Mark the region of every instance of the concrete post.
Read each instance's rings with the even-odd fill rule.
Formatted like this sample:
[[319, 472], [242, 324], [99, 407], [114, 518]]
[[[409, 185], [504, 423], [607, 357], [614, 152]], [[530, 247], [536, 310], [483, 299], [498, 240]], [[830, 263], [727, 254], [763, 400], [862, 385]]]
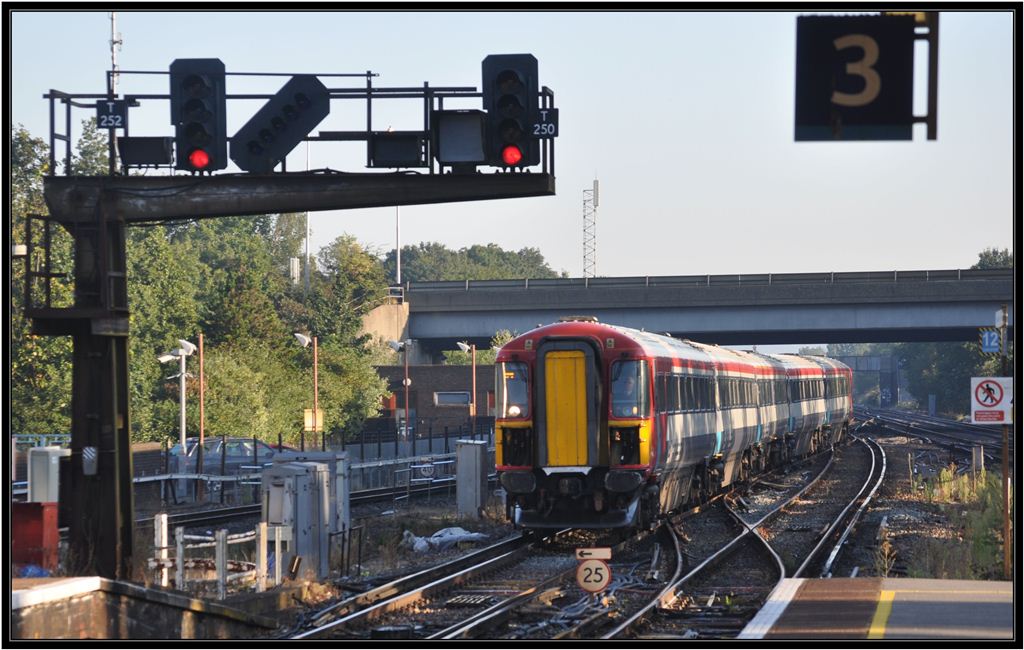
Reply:
[[[157, 551], [156, 556], [158, 560], [167, 561], [169, 554], [168, 547], [169, 543], [168, 534], [168, 516], [165, 512], [155, 515], [154, 522], [154, 546]], [[159, 581], [161, 587], [169, 587], [169, 573], [168, 568], [162, 564], [159, 573]]]
[[227, 529], [220, 529], [215, 532], [215, 562], [217, 578], [217, 591], [219, 600], [224, 600], [226, 596], [227, 572]]
[[976, 473], [984, 471], [985, 468], [984, 463], [984, 447], [981, 445], [976, 445], [972, 447], [972, 471]]
[[256, 573], [256, 588], [257, 592], [262, 592], [266, 590], [267, 574], [267, 521], [260, 521], [257, 526]]
[[456, 444], [456, 475], [457, 509], [458, 515], [475, 519], [479, 518], [487, 496], [487, 478], [488, 470], [486, 460], [486, 441], [477, 441], [459, 440]]
[[184, 527], [180, 526], [175, 529], [176, 549], [176, 577], [175, 588], [184, 592], [185, 588], [184, 553], [185, 552], [184, 535]]

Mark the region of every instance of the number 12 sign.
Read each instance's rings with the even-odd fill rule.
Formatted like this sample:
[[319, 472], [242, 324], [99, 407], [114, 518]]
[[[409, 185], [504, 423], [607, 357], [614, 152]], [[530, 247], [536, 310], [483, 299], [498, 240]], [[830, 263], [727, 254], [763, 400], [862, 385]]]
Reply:
[[801, 16], [797, 17], [795, 136], [796, 141], [845, 140], [912, 140], [915, 19], [909, 15], [884, 16]]

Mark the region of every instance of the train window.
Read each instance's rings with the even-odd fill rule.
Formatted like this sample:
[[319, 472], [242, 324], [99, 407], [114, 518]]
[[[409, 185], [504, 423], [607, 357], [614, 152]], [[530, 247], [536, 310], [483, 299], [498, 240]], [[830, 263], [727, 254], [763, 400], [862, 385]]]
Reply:
[[668, 382], [668, 375], [663, 374], [656, 376], [655, 385], [655, 398], [657, 407], [659, 412], [665, 412], [669, 410], [667, 404], [667, 391], [666, 387]]
[[[611, 404], [613, 417], [646, 417], [648, 409], [648, 401], [646, 376], [646, 362], [632, 360], [630, 361], [617, 361], [611, 365]], [[677, 389], [672, 381], [667, 385], [668, 399], [671, 407], [673, 389]]]
[[523, 418], [529, 416], [528, 384], [527, 367], [525, 363], [517, 362], [503, 362], [496, 365], [496, 392], [497, 418]]
[[696, 379], [691, 376], [684, 377], [683, 409], [687, 411], [693, 411], [697, 410]]
[[683, 386], [682, 377], [678, 375], [672, 375], [671, 380], [672, 380], [670, 393], [671, 409], [674, 412], [678, 412], [682, 410]]

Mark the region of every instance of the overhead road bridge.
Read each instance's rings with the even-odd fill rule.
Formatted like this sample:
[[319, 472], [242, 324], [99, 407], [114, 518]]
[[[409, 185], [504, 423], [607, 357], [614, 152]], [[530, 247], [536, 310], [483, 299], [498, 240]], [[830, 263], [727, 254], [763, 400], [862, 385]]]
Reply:
[[946, 270], [728, 275], [613, 277], [431, 282], [409, 282], [404, 288], [409, 310], [409, 336], [429, 350], [453, 349], [456, 341], [470, 341], [485, 346], [496, 331], [506, 329], [521, 333], [568, 315], [593, 316], [604, 322], [719, 344], [784, 344], [915, 341], [978, 341], [978, 327], [993, 327], [996, 311], [1004, 304], [1012, 305], [1014, 286], [1012, 269], [988, 270]]

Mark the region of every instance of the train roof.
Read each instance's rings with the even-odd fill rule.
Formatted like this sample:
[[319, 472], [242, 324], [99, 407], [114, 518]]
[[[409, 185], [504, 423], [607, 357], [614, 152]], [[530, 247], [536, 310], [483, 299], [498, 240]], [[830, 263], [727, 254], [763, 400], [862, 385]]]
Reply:
[[742, 351], [669, 336], [622, 326], [600, 323], [593, 320], [566, 320], [537, 328], [514, 338], [503, 346], [499, 352], [499, 359], [506, 359], [506, 355], [519, 351], [527, 351], [527, 341], [533, 341], [529, 344], [532, 348], [538, 340], [548, 337], [587, 337], [596, 339], [603, 348], [612, 347], [617, 350], [634, 352], [642, 356], [657, 357], [670, 357], [690, 361], [697, 365], [707, 364], [726, 365], [729, 370], [759, 374], [782, 371], [792, 375], [816, 374], [825, 370], [847, 367], [842, 363], [832, 359], [791, 354], [772, 354]]

